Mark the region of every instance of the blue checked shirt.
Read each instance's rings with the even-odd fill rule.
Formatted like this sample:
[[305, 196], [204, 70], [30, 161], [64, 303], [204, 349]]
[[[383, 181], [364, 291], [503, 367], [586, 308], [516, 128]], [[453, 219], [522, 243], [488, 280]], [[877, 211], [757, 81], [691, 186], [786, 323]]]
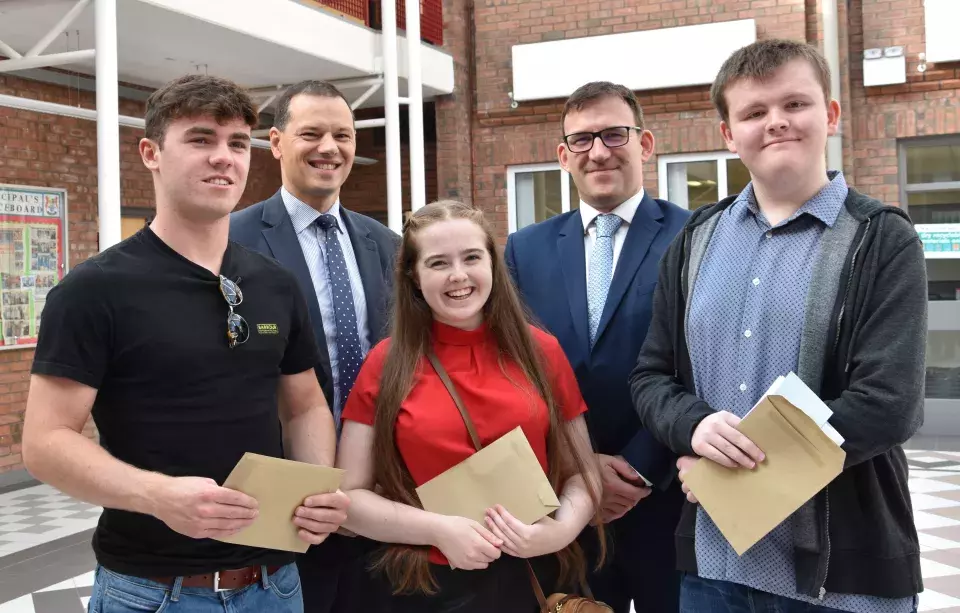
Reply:
[[[714, 408], [743, 417], [778, 376], [797, 371], [805, 302], [813, 268], [824, 229], [834, 224], [849, 190], [841, 172], [830, 172], [830, 182], [788, 219], [771, 228], [757, 205], [751, 183], [723, 213], [716, 226], [695, 281], [686, 327], [697, 395]], [[914, 609], [914, 598], [890, 599], [859, 595], [827, 593], [822, 601], [797, 593], [790, 519], [783, 523], [739, 557], [701, 506], [697, 510], [695, 545], [698, 570], [700, 577], [745, 585], [758, 590], [830, 608], [859, 613], [911, 613]]]

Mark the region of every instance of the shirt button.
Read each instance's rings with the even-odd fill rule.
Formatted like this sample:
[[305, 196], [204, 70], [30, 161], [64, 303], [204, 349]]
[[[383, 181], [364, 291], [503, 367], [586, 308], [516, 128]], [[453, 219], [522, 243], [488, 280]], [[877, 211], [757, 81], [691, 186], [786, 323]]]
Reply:
[[773, 238], [772, 237], [772, 231], [767, 231], [765, 235], [767, 239]]
[[741, 392], [745, 392], [747, 388], [746, 384], [745, 383], [741, 383], [739, 387], [739, 389]]
[[752, 332], [750, 330], [746, 330], [744, 333], [744, 335], [746, 338], [750, 338], [752, 336]]
[[752, 282], [754, 286], [758, 286], [760, 282], [759, 278], [755, 278]]

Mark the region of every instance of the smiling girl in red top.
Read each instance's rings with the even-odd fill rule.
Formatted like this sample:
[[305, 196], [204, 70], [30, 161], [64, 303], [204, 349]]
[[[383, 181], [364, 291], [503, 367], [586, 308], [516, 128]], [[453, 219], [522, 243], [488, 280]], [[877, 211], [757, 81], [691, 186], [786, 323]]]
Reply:
[[[558, 586], [547, 578], [565, 582], [583, 572], [584, 559], [575, 539], [596, 514], [599, 498], [599, 478], [583, 415], [586, 409], [570, 366], [556, 338], [529, 325], [482, 213], [459, 202], [438, 202], [418, 210], [407, 221], [397, 266], [395, 311], [392, 334], [369, 353], [344, 409], [338, 466], [346, 470], [343, 488], [352, 499], [345, 528], [388, 545], [375, 564], [391, 583], [394, 611], [444, 611], [456, 604], [458, 612], [487, 611], [496, 606], [498, 613], [533, 612], [538, 606], [522, 558], [530, 558], [546, 592]], [[414, 489], [476, 452], [457, 407], [425, 356], [432, 348], [462, 398], [484, 447], [520, 425], [562, 502], [555, 515], [526, 526], [501, 507], [488, 510], [485, 526], [464, 518], [439, 515], [422, 510]]]

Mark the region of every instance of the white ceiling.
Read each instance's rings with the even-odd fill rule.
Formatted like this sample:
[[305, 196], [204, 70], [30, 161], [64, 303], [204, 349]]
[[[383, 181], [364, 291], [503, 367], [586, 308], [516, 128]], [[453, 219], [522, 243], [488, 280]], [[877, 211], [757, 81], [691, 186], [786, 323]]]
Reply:
[[[379, 67], [380, 33], [327, 12], [290, 0], [117, 0], [118, 44], [118, 69], [120, 81], [154, 88], [186, 73], [205, 72], [234, 80], [245, 87], [254, 88], [293, 83], [305, 79], [333, 80], [374, 75]], [[75, 4], [75, 0], [0, 0], [0, 39], [23, 55]], [[421, 46], [425, 100], [452, 91], [452, 57], [428, 45]], [[45, 54], [95, 47], [94, 5], [92, 1], [74, 22], [46, 49]], [[93, 58], [85, 63], [60, 66], [90, 76], [96, 72]], [[400, 96], [406, 95], [404, 40], [401, 45]], [[382, 91], [371, 97], [362, 107], [383, 106]], [[351, 100], [363, 93], [363, 88], [344, 91]]]

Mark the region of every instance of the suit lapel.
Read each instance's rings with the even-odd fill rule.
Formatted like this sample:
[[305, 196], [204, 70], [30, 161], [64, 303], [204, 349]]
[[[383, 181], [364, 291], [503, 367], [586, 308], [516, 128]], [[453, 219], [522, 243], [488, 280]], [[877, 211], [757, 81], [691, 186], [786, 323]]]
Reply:
[[584, 243], [582, 219], [579, 212], [575, 212], [561, 228], [557, 241], [560, 263], [564, 279], [573, 324], [578, 341], [583, 350], [585, 355], [589, 356], [590, 350], [588, 326], [587, 294]]
[[599, 340], [631, 284], [654, 239], [660, 231], [662, 214], [658, 205], [645, 193], [629, 226], [620, 254], [598, 327], [597, 340]]
[[264, 204], [262, 220], [265, 225], [262, 234], [270, 249], [272, 256], [295, 275], [306, 299], [322, 363], [330, 376], [330, 363], [319, 305], [312, 279], [293, 225], [279, 192]]
[[367, 308], [367, 322], [371, 346], [375, 344], [387, 334], [386, 323], [382, 317], [384, 310], [381, 306], [381, 302], [385, 299], [384, 292], [385, 282], [380, 262], [379, 248], [376, 242], [369, 237], [369, 232], [356, 219], [353, 212], [344, 209], [341, 204], [341, 214], [346, 230], [349, 235], [358, 266], [364, 291]]

